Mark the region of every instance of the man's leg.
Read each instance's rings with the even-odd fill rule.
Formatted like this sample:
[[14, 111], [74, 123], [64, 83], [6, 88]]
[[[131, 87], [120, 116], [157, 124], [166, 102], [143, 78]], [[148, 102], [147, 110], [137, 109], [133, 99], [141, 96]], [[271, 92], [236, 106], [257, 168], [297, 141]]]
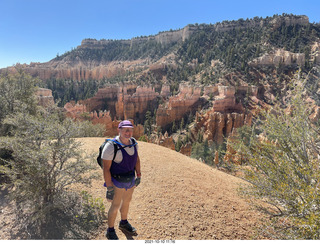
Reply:
[[121, 220], [127, 220], [128, 216], [129, 206], [132, 198], [133, 192], [135, 187], [132, 187], [126, 191], [124, 190], [122, 197], [122, 204], [120, 210], [121, 216]]
[[121, 216], [121, 220], [119, 226], [119, 228], [123, 231], [127, 232], [128, 234], [137, 235], [136, 229], [127, 221], [128, 214], [130, 202], [132, 198], [133, 190], [134, 192], [134, 187], [130, 188], [132, 189], [129, 189], [123, 194], [122, 203], [120, 210]]
[[117, 213], [121, 205], [122, 199], [126, 189], [118, 188], [114, 186], [115, 194], [114, 193], [114, 198], [112, 202], [111, 206], [108, 212], [108, 227], [110, 228], [114, 227], [115, 220], [117, 215]]

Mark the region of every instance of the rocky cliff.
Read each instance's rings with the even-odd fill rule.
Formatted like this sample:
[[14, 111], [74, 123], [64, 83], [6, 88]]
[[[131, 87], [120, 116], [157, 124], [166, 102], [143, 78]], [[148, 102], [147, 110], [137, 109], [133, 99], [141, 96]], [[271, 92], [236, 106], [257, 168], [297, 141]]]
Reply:
[[[144, 37], [137, 37], [127, 40], [106, 40], [84, 39], [79, 46], [68, 52], [45, 63], [32, 63], [29, 65], [20, 65], [19, 67], [31, 74], [45, 80], [53, 78], [58, 79], [88, 80], [90, 79], [99, 80], [125, 74], [127, 72], [132, 72], [140, 69], [144, 71], [152, 70], [156, 73], [168, 67], [177, 67], [177, 61], [174, 57], [172, 62], [165, 63], [158, 60], [165, 56], [176, 54], [177, 50], [182, 47], [183, 43], [196, 35], [201, 35], [201, 31], [212, 32], [224, 32], [246, 30], [258, 28], [277, 29], [282, 25], [291, 26], [297, 25], [302, 26], [306, 26], [310, 23], [307, 16], [301, 16], [285, 15], [283, 16], [268, 17], [264, 19], [256, 17], [252, 19], [233, 21], [225, 21], [211, 25], [188, 25], [182, 29], [171, 31], [165, 31], [158, 34]], [[279, 65], [280, 62], [286, 65], [303, 65], [305, 56], [299, 53], [290, 53], [281, 49], [276, 49], [271, 53], [267, 53], [261, 57], [254, 60], [249, 60], [253, 66], [266, 65]], [[132, 56], [125, 55], [136, 47], [136, 53]], [[172, 52], [168, 53], [167, 47], [172, 47], [177, 44]], [[316, 62], [320, 62], [319, 55], [314, 56]], [[13, 71], [14, 69], [10, 67], [1, 71], [0, 72], [4, 72], [7, 70]], [[163, 49], [162, 52], [154, 53], [157, 48]], [[262, 46], [270, 44], [266, 41]], [[150, 45], [155, 43], [160, 46]]]
[[271, 53], [267, 53], [262, 56], [255, 59], [250, 62], [249, 65], [254, 66], [273, 66], [278, 67], [282, 65], [283, 66], [294, 66], [292, 65], [299, 66], [304, 66], [305, 64], [305, 54], [303, 53], [293, 53], [282, 49], [278, 49]]
[[52, 95], [52, 91], [49, 89], [42, 88], [38, 88], [36, 92], [36, 95], [38, 100], [38, 104], [41, 106], [46, 107], [54, 104], [54, 99]]
[[179, 94], [175, 96], [170, 97], [166, 103], [160, 105], [157, 110], [156, 117], [156, 124], [162, 128], [164, 128], [175, 121], [181, 120], [185, 116], [189, 114], [187, 113], [194, 112], [198, 107], [198, 105], [203, 105], [200, 99], [201, 87], [195, 87], [185, 84], [180, 84], [179, 89]]
[[160, 93], [156, 92], [154, 88], [147, 86], [139, 86], [132, 84], [120, 85], [122, 86], [114, 85], [110, 85], [99, 89], [95, 96], [79, 103], [86, 105], [87, 109], [87, 112], [104, 110], [106, 109], [110, 112], [110, 116], [114, 119], [135, 119], [136, 122], [144, 121], [144, 116], [147, 111], [151, 111], [155, 109], [157, 105], [157, 99]]
[[[170, 89], [168, 85], [163, 85], [160, 94], [152, 87], [137, 86], [133, 84], [128, 84], [120, 86], [110, 85], [99, 89], [94, 97], [77, 103], [67, 103], [64, 108], [68, 116], [73, 118], [82, 120], [86, 119], [92, 121], [94, 124], [99, 123], [105, 125], [106, 131], [106, 135], [112, 136], [117, 133], [117, 126], [120, 119], [131, 119], [136, 125], [135, 135], [138, 138], [144, 134], [144, 130], [143, 125], [145, 121], [145, 115], [147, 111], [157, 110], [155, 116], [156, 128], [160, 128], [165, 132], [173, 122], [179, 122], [182, 118], [186, 118], [191, 113], [196, 113], [196, 118], [193, 126], [190, 130], [195, 139], [200, 130], [203, 134], [205, 139], [219, 143], [222, 143], [224, 137], [228, 137], [235, 129], [245, 125], [251, 125], [252, 115], [250, 112], [246, 112], [241, 103], [236, 103], [236, 88], [228, 86], [210, 86], [206, 87], [194, 86], [187, 83], [182, 83], [179, 87], [179, 93], [174, 96], [170, 96]], [[175, 146], [173, 138], [166, 133], [161, 134], [157, 137], [150, 140], [153, 142], [174, 149]], [[257, 87], [251, 86], [237, 87], [237, 93], [248, 92], [253, 102], [259, 100], [256, 96], [258, 92]], [[182, 147], [181, 152], [190, 155], [191, 151], [191, 145], [186, 145]], [[210, 108], [205, 112], [198, 112], [205, 104]], [[210, 94], [212, 101], [208, 101]]]
[[[156, 35], [152, 35], [145, 37], [137, 37], [127, 40], [120, 40], [121, 43], [130, 45], [130, 46], [143, 43], [149, 41], [156, 41], [156, 42], [161, 44], [166, 45], [178, 42], [184, 41], [188, 38], [189, 38], [192, 33], [198, 29], [198, 27], [196, 26], [189, 25], [181, 29], [177, 30], [167, 31], [161, 32]], [[102, 49], [107, 45], [115, 41], [113, 40], [109, 40], [103, 39], [99, 40], [93, 39], [85, 39], [80, 43], [82, 44], [76, 48], [87, 48]]]
[[231, 113], [225, 112], [226, 113], [220, 112], [216, 112], [215, 113], [213, 109], [203, 114], [197, 113], [196, 122], [193, 127], [191, 131], [192, 131], [194, 137], [196, 138], [198, 132], [201, 131], [204, 135], [204, 139], [211, 141], [217, 142], [219, 144], [223, 143], [224, 137], [227, 138], [234, 130], [245, 125], [251, 126], [252, 118], [252, 113], [239, 113], [235, 112]]

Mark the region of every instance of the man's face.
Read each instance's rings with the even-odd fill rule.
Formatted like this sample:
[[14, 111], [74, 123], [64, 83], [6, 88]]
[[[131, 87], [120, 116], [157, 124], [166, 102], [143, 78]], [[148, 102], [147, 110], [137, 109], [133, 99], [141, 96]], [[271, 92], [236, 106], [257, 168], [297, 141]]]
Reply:
[[120, 135], [120, 137], [127, 138], [125, 139], [130, 139], [132, 137], [133, 133], [133, 128], [129, 128], [123, 127], [125, 128], [121, 128], [119, 129]]

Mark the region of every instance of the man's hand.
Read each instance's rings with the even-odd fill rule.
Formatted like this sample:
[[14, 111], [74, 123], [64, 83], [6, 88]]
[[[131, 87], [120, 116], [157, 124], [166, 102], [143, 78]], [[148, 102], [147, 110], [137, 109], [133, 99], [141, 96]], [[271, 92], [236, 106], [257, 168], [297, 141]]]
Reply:
[[135, 180], [135, 184], [136, 188], [140, 183], [141, 181], [141, 177], [137, 177]]
[[106, 197], [108, 201], [108, 202], [112, 202], [112, 201], [114, 197], [114, 189], [111, 185], [111, 187], [107, 187]]

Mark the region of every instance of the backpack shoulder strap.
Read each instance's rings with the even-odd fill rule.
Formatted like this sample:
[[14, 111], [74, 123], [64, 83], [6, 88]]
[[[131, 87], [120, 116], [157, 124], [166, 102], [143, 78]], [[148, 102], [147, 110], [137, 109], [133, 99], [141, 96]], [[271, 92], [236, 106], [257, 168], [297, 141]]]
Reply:
[[115, 158], [118, 150], [119, 150], [119, 148], [117, 144], [117, 141], [114, 139], [107, 139], [107, 141], [111, 141], [111, 142], [114, 146], [114, 155], [112, 160], [113, 162]]
[[113, 143], [114, 147], [114, 155], [112, 160], [113, 162], [116, 156], [117, 152], [119, 149], [117, 145], [117, 143]]
[[137, 142], [135, 138], [131, 137], [131, 139], [133, 143], [133, 144], [137, 144]]

